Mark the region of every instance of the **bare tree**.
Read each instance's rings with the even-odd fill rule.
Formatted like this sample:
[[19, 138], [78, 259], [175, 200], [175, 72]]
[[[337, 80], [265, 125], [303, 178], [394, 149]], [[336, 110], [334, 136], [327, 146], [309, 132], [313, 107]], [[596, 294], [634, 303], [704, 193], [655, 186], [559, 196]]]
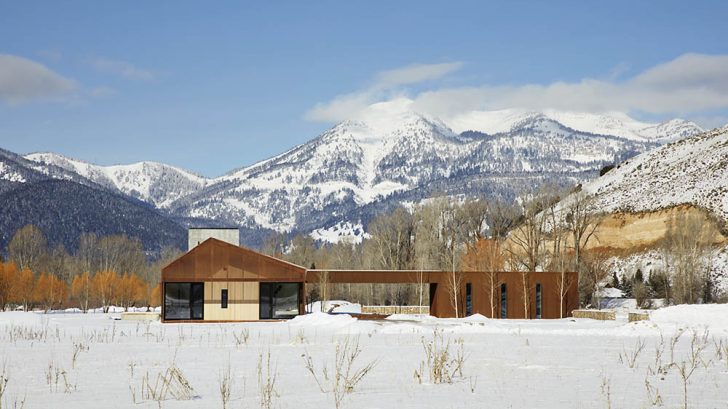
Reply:
[[315, 242], [309, 235], [296, 235], [291, 241], [289, 245], [289, 252], [283, 255], [286, 260], [295, 264], [306, 267], [310, 267], [316, 264], [317, 259], [316, 255], [317, 247]]
[[135, 273], [141, 272], [145, 265], [146, 260], [142, 245], [138, 238], [130, 238], [125, 235], [112, 235], [110, 236], [105, 236], [98, 240], [97, 246], [98, 263], [96, 271], [114, 271], [122, 273], [134, 272]]
[[521, 216], [520, 221], [509, 234], [509, 244], [505, 249], [510, 253], [512, 262], [516, 264], [513, 268], [532, 272], [542, 265], [546, 254], [544, 246], [545, 242], [547, 215], [545, 211], [549, 203], [550, 196], [548, 192], [542, 189], [534, 193], [527, 193], [521, 197]]
[[581, 278], [579, 282], [580, 290], [583, 297], [582, 302], [585, 304], [590, 303], [597, 308], [601, 310], [601, 292], [605, 279], [609, 277], [608, 261], [611, 255], [604, 249], [591, 249], [584, 253], [584, 263], [583, 274], [580, 273]]
[[494, 238], [478, 240], [475, 245], [471, 247], [463, 257], [463, 270], [477, 272], [485, 275], [485, 279], [483, 282], [483, 293], [488, 296], [491, 313], [489, 317], [494, 318], [499, 304], [497, 292], [503, 282], [500, 272], [504, 269], [504, 260], [499, 239]]
[[275, 257], [279, 258], [283, 258], [285, 251], [286, 239], [286, 235], [282, 233], [278, 232], [274, 232], [265, 239], [261, 249], [262, 253]]
[[379, 216], [372, 221], [369, 226], [369, 231], [371, 238], [367, 240], [373, 251], [377, 267], [385, 269], [401, 270], [411, 268], [414, 251], [414, 230], [415, 228], [413, 216], [404, 207], [398, 207], [392, 213]]
[[566, 205], [563, 210], [565, 214], [563, 219], [565, 228], [571, 236], [575, 257], [576, 268], [579, 269], [582, 262], [582, 255], [590, 240], [594, 235], [602, 221], [603, 217], [596, 207], [594, 202], [594, 198], [589, 196], [583, 191], [579, 191], [566, 198]]
[[488, 226], [490, 238], [505, 239], [507, 234], [516, 224], [521, 219], [521, 214], [518, 208], [512, 204], [499, 199], [488, 202], [487, 207], [486, 222]]
[[45, 259], [43, 266], [43, 270], [64, 281], [65, 282], [70, 282], [74, 262], [71, 257], [66, 251], [62, 244], [55, 246]]
[[455, 311], [456, 317], [460, 317], [460, 308], [461, 288], [463, 281], [463, 273], [460, 269], [460, 261], [466, 249], [474, 243], [481, 234], [484, 217], [479, 215], [474, 215], [473, 208], [485, 209], [481, 206], [465, 209], [464, 205], [455, 204], [447, 198], [442, 197], [434, 199], [418, 208], [416, 212], [417, 222], [415, 247], [418, 261], [429, 268], [449, 271], [445, 286]]
[[39, 272], [47, 256], [48, 250], [48, 246], [46, 238], [42, 231], [35, 226], [29, 224], [19, 229], [13, 236], [8, 246], [9, 258], [14, 261], [19, 270], [27, 268], [34, 272]]
[[527, 271], [520, 271], [520, 279], [522, 288], [521, 297], [523, 305], [524, 313], [524, 318], [530, 319], [530, 305], [531, 293], [529, 279], [531, 272]]
[[709, 267], [708, 262], [711, 236], [713, 232], [703, 216], [698, 213], [686, 213], [681, 213], [668, 223], [668, 229], [664, 242], [664, 250], [667, 267], [672, 273], [671, 279], [672, 283], [672, 294], [674, 303], [697, 303], [704, 294], [704, 287], [709, 281]]

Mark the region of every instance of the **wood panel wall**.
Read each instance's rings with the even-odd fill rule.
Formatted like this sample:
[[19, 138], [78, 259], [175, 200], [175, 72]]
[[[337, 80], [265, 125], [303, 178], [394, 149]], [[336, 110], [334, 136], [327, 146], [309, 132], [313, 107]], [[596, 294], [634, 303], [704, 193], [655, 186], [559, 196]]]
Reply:
[[[213, 321], [247, 321], [259, 319], [259, 282], [217, 282], [205, 282], [204, 290], [204, 320]], [[221, 308], [221, 295], [222, 289], [228, 289], [228, 301], [227, 308]]]

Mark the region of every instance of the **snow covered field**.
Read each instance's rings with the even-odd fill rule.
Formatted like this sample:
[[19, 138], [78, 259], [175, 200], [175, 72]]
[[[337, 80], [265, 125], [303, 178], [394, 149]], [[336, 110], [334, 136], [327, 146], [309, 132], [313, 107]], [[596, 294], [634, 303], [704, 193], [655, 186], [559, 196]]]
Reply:
[[[25, 408], [94, 408], [159, 407], [142, 389], [147, 377], [153, 390], [158, 375], [174, 365], [194, 389], [191, 400], [176, 400], [170, 396], [160, 404], [166, 408], [222, 408], [220, 385], [229, 366], [232, 380], [229, 408], [261, 408], [258, 365], [263, 354], [262, 384], [273, 378], [272, 408], [334, 408], [334, 393], [323, 393], [305, 363], [308, 355], [320, 382], [328, 389], [321, 367], [328, 366], [328, 378], [333, 380], [336, 345], [360, 343], [361, 353], [354, 361], [353, 371], [374, 361], [374, 366], [342, 401], [341, 408], [645, 408], [660, 400], [665, 408], [683, 407], [684, 382], [680, 372], [694, 370], [687, 380], [688, 408], [724, 408], [728, 406], [728, 305], [673, 306], [653, 312], [651, 322], [604, 322], [588, 320], [499, 321], [477, 316], [461, 319], [436, 319], [429, 317], [395, 316], [385, 321], [359, 321], [347, 315], [310, 314], [287, 322], [232, 324], [167, 324], [111, 320], [106, 314], [43, 314], [16, 312], [0, 313], [0, 366], [8, 380], [2, 408], [25, 399]], [[460, 374], [451, 363], [452, 383], [433, 384], [428, 374], [424, 345], [436, 338], [444, 344], [450, 339], [448, 360], [456, 360], [461, 347], [464, 357]], [[420, 382], [415, 375], [424, 367]]]

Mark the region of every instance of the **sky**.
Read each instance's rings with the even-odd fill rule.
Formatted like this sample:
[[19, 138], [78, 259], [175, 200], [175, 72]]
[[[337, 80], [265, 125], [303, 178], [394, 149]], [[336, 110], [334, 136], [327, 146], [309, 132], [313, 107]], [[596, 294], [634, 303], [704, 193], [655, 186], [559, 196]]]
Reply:
[[211, 178], [264, 159], [312, 139], [341, 120], [355, 118], [374, 104], [405, 99], [412, 108], [447, 120], [471, 111], [514, 108], [626, 113], [641, 120], [658, 121], [676, 117], [690, 119], [707, 128], [728, 123], [728, 1], [491, 2], [481, 1], [319, 1], [213, 2], [171, 1], [137, 2], [59, 1], [15, 2], [0, 0], [0, 147], [18, 153], [53, 152], [104, 165], [150, 160], [169, 163]]

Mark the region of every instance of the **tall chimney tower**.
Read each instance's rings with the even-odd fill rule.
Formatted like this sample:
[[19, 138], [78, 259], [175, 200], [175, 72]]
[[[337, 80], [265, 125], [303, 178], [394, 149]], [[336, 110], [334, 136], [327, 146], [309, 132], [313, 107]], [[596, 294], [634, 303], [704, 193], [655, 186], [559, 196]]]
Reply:
[[188, 251], [200, 244], [209, 238], [213, 238], [232, 244], [236, 246], [240, 246], [240, 234], [238, 228], [195, 228], [188, 228]]

